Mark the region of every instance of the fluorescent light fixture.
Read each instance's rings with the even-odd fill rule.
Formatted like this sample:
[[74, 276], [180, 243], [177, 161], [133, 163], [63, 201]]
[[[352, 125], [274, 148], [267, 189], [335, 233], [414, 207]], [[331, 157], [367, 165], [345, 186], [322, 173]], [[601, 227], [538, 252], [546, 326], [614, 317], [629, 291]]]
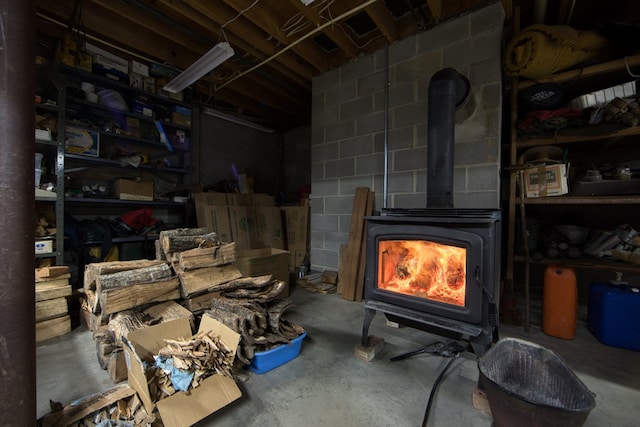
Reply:
[[224, 120], [246, 127], [261, 131], [267, 133], [274, 133], [275, 130], [244, 119], [215, 110], [211, 108], [206, 107], [203, 109], [204, 114], [218, 118]]
[[220, 42], [185, 70], [163, 87], [163, 90], [172, 93], [178, 93], [196, 81], [234, 55], [234, 51], [228, 42]]

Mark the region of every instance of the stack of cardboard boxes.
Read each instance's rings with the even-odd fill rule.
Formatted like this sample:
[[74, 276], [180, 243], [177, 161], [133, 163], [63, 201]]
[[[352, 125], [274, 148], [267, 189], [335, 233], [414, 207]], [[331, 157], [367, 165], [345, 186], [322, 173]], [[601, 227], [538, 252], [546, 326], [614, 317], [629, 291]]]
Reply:
[[289, 272], [295, 271], [296, 259], [304, 259], [308, 245], [308, 207], [290, 207], [284, 208], [276, 207], [274, 198], [266, 194], [215, 193], [195, 193], [196, 216], [199, 227], [206, 227], [216, 232], [219, 240], [223, 242], [234, 242], [238, 251], [236, 264], [242, 273], [247, 276], [271, 274], [277, 279], [289, 282]]

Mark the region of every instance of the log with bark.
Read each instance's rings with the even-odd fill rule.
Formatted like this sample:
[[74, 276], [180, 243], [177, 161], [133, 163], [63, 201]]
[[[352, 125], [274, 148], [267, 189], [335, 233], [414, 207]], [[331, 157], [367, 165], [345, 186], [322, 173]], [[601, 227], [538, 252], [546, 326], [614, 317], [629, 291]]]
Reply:
[[156, 302], [161, 302], [171, 300], [176, 300], [180, 298], [179, 279], [176, 277], [171, 277], [165, 280], [154, 281], [149, 283], [143, 283], [132, 286], [102, 290], [99, 295], [99, 305], [103, 314], [111, 314], [115, 313], [136, 307]]
[[201, 247], [213, 246], [217, 244], [217, 234], [205, 227], [201, 228], [182, 228], [170, 230], [165, 230], [160, 232], [159, 238], [163, 252], [167, 255], [173, 253]]
[[246, 288], [240, 288], [228, 291], [221, 292], [222, 296], [243, 301], [253, 301], [263, 303], [268, 303], [276, 300], [280, 298], [287, 288], [286, 282], [277, 280], [270, 283], [266, 286], [258, 289]]
[[128, 261], [114, 261], [88, 264], [85, 268], [84, 277], [84, 288], [92, 290], [96, 289], [96, 280], [99, 276], [124, 271], [148, 267], [161, 264], [166, 264], [166, 261], [158, 260], [132, 260]]
[[228, 243], [204, 248], [200, 247], [193, 249], [183, 251], [177, 254], [177, 261], [174, 265], [177, 271], [183, 271], [201, 268], [218, 266], [233, 263], [236, 259], [236, 247], [235, 243]]
[[137, 284], [161, 281], [169, 279], [173, 274], [170, 266], [166, 263], [160, 263], [160, 264], [106, 274], [100, 274], [96, 279], [96, 289], [98, 292], [104, 290], [117, 288], [121, 288]]

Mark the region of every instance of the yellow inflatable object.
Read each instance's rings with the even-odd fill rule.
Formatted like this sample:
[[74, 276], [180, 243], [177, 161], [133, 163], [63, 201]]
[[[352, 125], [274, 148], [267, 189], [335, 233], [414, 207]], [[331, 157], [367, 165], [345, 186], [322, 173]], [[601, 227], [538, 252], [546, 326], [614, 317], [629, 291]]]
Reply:
[[540, 78], [571, 67], [586, 61], [596, 61], [604, 59], [610, 55], [611, 44], [606, 38], [593, 31], [578, 31], [570, 27], [558, 25], [554, 26], [536, 24], [525, 28], [510, 41], [505, 49], [504, 64], [504, 72], [510, 76], [519, 76], [527, 78]]

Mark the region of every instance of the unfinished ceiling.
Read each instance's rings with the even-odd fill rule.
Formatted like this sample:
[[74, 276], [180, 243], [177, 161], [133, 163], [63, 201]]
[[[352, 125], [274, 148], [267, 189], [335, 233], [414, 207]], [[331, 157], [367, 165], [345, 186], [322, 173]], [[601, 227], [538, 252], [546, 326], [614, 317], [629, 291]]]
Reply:
[[[68, 27], [85, 35], [88, 42], [113, 51], [123, 57], [154, 61], [185, 69], [218, 42], [227, 40], [236, 52], [234, 56], [195, 85], [198, 103], [240, 116], [279, 130], [290, 129], [311, 123], [311, 78], [334, 69], [350, 61], [437, 25], [444, 21], [499, 0], [37, 0], [37, 31], [55, 41]], [[603, 14], [635, 2], [619, 0], [604, 3], [594, 0], [548, 2], [529, 0], [502, 0], [508, 24], [513, 10], [521, 5], [520, 27], [530, 24], [535, 13], [534, 6], [545, 5], [547, 24], [567, 23], [572, 17], [585, 21]]]
[[[219, 41], [228, 41], [236, 52], [233, 57], [195, 85], [200, 103], [282, 130], [311, 124], [311, 79], [351, 60], [375, 51], [433, 26], [440, 22], [491, 3], [496, 0], [314, 0], [183, 0], [37, 0], [37, 27], [40, 33], [58, 38], [68, 26], [84, 33], [88, 42], [107, 48], [124, 57], [152, 60], [182, 69], [186, 68]], [[112, 45], [123, 50], [113, 50]]]

